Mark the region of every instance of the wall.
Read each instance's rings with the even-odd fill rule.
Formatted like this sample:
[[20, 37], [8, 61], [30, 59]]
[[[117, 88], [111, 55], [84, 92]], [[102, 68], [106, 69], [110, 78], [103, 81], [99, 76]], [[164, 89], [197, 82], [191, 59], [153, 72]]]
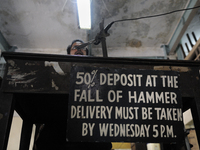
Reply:
[[191, 49], [192, 51], [192, 48], [186, 35], [188, 33], [190, 38], [193, 45], [195, 45], [196, 42], [195, 41], [192, 35], [192, 32], [194, 32], [198, 41], [199, 37], [200, 39], [200, 27], [199, 29], [200, 21], [200, 10], [199, 10], [191, 22], [183, 36], [181, 40], [181, 44], [183, 45], [183, 48], [187, 56], [188, 52], [187, 49], [185, 45], [186, 42], [190, 51]]
[[[9, 137], [8, 145], [7, 150], [15, 150], [19, 149], [20, 137], [21, 134], [22, 120], [16, 113], [16, 111], [13, 117], [11, 128], [10, 134]], [[34, 135], [35, 131], [35, 127], [33, 127], [33, 131], [32, 135], [31, 142], [29, 150], [32, 150]]]

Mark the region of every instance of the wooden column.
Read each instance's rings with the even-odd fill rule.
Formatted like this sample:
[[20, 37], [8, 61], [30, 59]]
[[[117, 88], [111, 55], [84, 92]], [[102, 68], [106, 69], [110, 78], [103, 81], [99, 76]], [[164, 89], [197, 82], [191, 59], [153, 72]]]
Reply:
[[24, 120], [23, 119], [23, 123], [21, 133], [20, 146], [19, 150], [27, 150], [29, 149], [31, 136], [33, 124], [31, 122]]
[[6, 150], [7, 148], [8, 140], [11, 126], [13, 115], [14, 109], [14, 105], [13, 94], [7, 94], [0, 92], [0, 150]]
[[200, 90], [198, 93], [196, 90], [195, 94], [196, 92], [196, 95], [194, 99], [192, 100], [191, 105], [191, 110], [193, 119], [196, 132], [198, 143], [200, 146], [200, 127], [199, 129], [200, 125]]

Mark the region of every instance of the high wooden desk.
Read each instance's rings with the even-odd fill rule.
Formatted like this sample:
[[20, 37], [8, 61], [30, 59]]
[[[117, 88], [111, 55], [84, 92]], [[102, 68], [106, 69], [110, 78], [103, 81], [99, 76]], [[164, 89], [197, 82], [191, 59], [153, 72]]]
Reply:
[[67, 117], [67, 109], [69, 89], [70, 71], [71, 66], [75, 65], [91, 67], [123, 68], [132, 69], [164, 70], [172, 71], [176, 71], [180, 73], [180, 87], [183, 107], [183, 111], [191, 108], [199, 144], [200, 144], [200, 92], [199, 71], [200, 63], [193, 61], [161, 60], [138, 59], [124, 58], [114, 58], [88, 57], [68, 56], [39, 54], [21, 53], [16, 53], [4, 52], [2, 56], [6, 59], [7, 65], [6, 70], [2, 85], [0, 96], [0, 150], [6, 149], [14, 110], [18, 112], [23, 121], [20, 149], [27, 149], [29, 146], [31, 130], [32, 130], [32, 125], [38, 123], [45, 123], [50, 122], [65, 121]]

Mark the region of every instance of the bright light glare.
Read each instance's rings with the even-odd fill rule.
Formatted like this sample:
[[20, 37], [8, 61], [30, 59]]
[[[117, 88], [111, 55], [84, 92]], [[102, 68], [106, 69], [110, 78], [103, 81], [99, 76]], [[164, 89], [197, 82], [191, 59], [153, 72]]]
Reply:
[[81, 29], [91, 29], [91, 13], [90, 4], [90, 0], [77, 0], [78, 14], [79, 20], [79, 24]]

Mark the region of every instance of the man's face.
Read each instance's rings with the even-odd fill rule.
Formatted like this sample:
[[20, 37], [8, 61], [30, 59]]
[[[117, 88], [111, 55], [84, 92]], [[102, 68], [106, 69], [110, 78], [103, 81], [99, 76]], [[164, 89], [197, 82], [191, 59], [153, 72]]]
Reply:
[[78, 46], [82, 44], [81, 42], [76, 42], [74, 43], [73, 43], [72, 47], [71, 45], [70, 55], [86, 55], [86, 50], [84, 49], [76, 49], [76, 46]]

